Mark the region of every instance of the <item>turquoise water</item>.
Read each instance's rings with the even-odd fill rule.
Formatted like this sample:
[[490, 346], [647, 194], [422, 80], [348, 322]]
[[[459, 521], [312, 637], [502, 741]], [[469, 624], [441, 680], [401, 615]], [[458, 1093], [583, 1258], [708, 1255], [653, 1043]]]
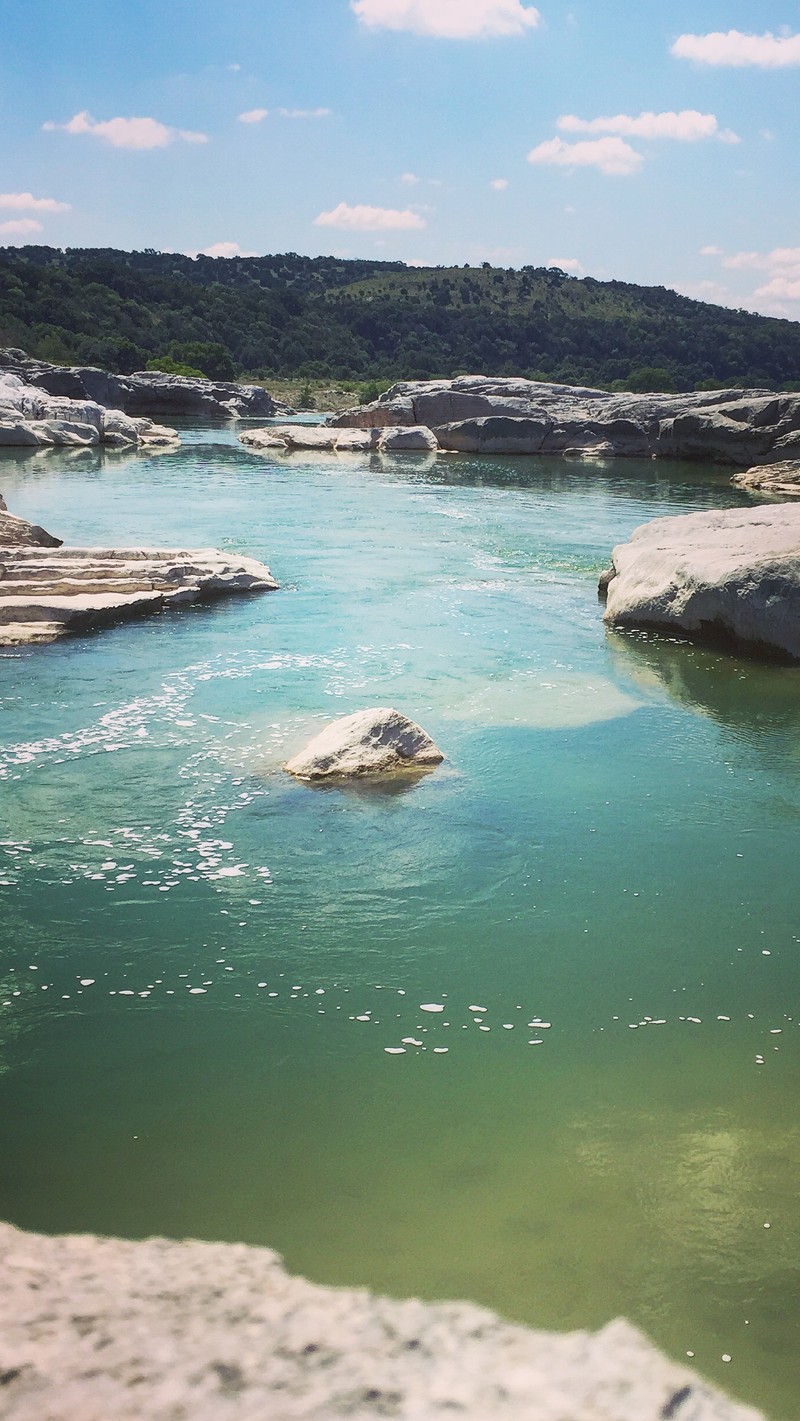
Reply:
[[[180, 451], [143, 459], [83, 453], [2, 459], [0, 486], [11, 508], [74, 541], [228, 546], [267, 560], [282, 592], [152, 619], [48, 647], [0, 654], [0, 1214], [28, 1228], [200, 1236], [270, 1244], [312, 1279], [430, 1297], [470, 1297], [539, 1327], [595, 1326], [624, 1313], [673, 1354], [786, 1421], [800, 1400], [797, 847], [800, 822], [800, 674], [663, 639], [606, 634], [594, 589], [611, 547], [649, 516], [744, 502], [721, 469], [631, 461], [592, 465], [520, 458], [262, 458], [245, 454], [230, 432], [191, 430]], [[394, 704], [423, 723], [447, 754], [446, 765], [403, 792], [313, 790], [286, 779], [279, 765], [327, 719], [370, 704]]]

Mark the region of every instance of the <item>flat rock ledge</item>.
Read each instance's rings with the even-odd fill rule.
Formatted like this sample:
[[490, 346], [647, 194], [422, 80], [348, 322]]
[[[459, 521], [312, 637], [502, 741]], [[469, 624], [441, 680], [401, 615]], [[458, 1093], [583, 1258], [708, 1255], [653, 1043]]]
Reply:
[[443, 762], [444, 756], [423, 728], [393, 708], [379, 707], [364, 710], [337, 720], [327, 726], [284, 766], [287, 772], [300, 779], [314, 781], [355, 777], [388, 775], [404, 771], [423, 771]]
[[761, 1414], [715, 1391], [694, 1372], [667, 1359], [629, 1323], [618, 1319], [596, 1333], [554, 1334], [508, 1324], [489, 1311], [464, 1303], [433, 1304], [377, 1298], [364, 1291], [325, 1288], [287, 1274], [278, 1255], [260, 1247], [151, 1239], [140, 1243], [86, 1236], [48, 1237], [26, 1233], [4, 1224], [0, 1226], [0, 1414], [4, 1421], [235, 1421], [319, 1421], [338, 1417], [433, 1421], [456, 1416], [471, 1421], [765, 1421]]
[[239, 435], [240, 443], [257, 453], [314, 451], [344, 453], [428, 452], [438, 449], [438, 441], [431, 429], [421, 426], [403, 426], [392, 428], [352, 428], [340, 429], [332, 426], [289, 425], [250, 429]]
[[427, 427], [440, 449], [487, 454], [553, 454], [582, 457], [649, 457], [700, 460], [743, 466], [800, 456], [800, 395], [735, 389], [681, 394], [620, 394], [594, 389], [512, 378], [465, 376], [454, 379], [397, 383], [372, 404], [345, 411], [331, 420], [333, 427], [373, 430], [397, 427]]
[[732, 476], [732, 483], [737, 487], [783, 498], [790, 496], [800, 497], [800, 459], [778, 461], [774, 463], [757, 465]]
[[3, 517], [0, 513], [0, 647], [51, 642], [69, 633], [81, 633], [144, 615], [237, 594], [274, 590], [278, 587], [267, 566], [255, 560], [213, 550], [173, 550], [138, 548], [110, 548], [44, 547], [22, 543], [4, 546], [2, 542]]
[[783, 503], [736, 510], [704, 512], [654, 520], [635, 529], [628, 542], [613, 549], [611, 568], [600, 580], [607, 597], [605, 619], [610, 625], [678, 631], [700, 640], [729, 643], [750, 651], [800, 662], [800, 505]]

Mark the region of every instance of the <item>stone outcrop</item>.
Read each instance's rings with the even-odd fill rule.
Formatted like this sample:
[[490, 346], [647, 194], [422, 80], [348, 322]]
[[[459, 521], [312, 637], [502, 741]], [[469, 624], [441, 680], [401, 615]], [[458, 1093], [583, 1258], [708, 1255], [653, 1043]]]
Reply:
[[235, 594], [275, 590], [278, 586], [267, 567], [255, 560], [213, 550], [186, 551], [134, 548], [113, 549], [64, 547], [43, 530], [0, 511], [0, 646], [50, 642], [70, 633], [84, 632], [128, 619]]
[[363, 452], [429, 452], [439, 448], [437, 439], [430, 429], [424, 426], [414, 426], [351, 428], [297, 424], [249, 429], [239, 435], [240, 443], [256, 452], [271, 452], [282, 451], [286, 453], [309, 451], [342, 453]]
[[441, 449], [483, 453], [564, 454], [700, 459], [743, 466], [800, 455], [800, 395], [730, 389], [682, 394], [617, 394], [599, 390], [518, 379], [475, 376], [446, 380], [397, 383], [376, 402], [334, 416], [332, 426], [367, 429], [422, 425], [432, 430]]
[[296, 778], [311, 780], [387, 775], [398, 771], [425, 770], [442, 762], [444, 755], [421, 727], [394, 709], [382, 707], [360, 711], [331, 723], [284, 766]]
[[696, 513], [654, 520], [635, 529], [628, 542], [613, 549], [613, 570], [603, 575], [607, 598], [605, 620], [612, 625], [678, 631], [702, 640], [730, 642], [744, 648], [800, 662], [800, 505], [766, 504], [756, 508]]
[[5, 1421], [323, 1421], [340, 1417], [428, 1421], [455, 1416], [471, 1421], [764, 1421], [760, 1414], [716, 1391], [686, 1366], [669, 1361], [631, 1325], [619, 1319], [595, 1333], [551, 1334], [504, 1322], [493, 1313], [470, 1304], [387, 1300], [359, 1290], [324, 1288], [286, 1273], [278, 1255], [264, 1248], [154, 1239], [138, 1242], [80, 1236], [47, 1238], [0, 1224], [0, 1339], [0, 1413]]
[[93, 400], [68, 398], [49, 394], [45, 389], [25, 383], [19, 375], [0, 369], [0, 447], [93, 447], [101, 444], [113, 448], [160, 448], [177, 446], [179, 438], [175, 430], [155, 424], [150, 418], [129, 416], [118, 409], [108, 409]]
[[8, 512], [1, 497], [0, 500], [0, 548], [23, 546], [53, 548], [62, 546], [63, 540], [52, 535], [38, 525], [33, 524]]
[[146, 371], [123, 376], [111, 374], [92, 367], [67, 367], [53, 365], [30, 358], [20, 349], [0, 349], [0, 376], [11, 374], [18, 376], [25, 385], [34, 386], [47, 394], [69, 400], [92, 401], [104, 408], [119, 410], [131, 416], [185, 416], [203, 418], [269, 417], [290, 412], [288, 407], [275, 401], [262, 387], [193, 377], [185, 377]]
[[757, 465], [732, 476], [732, 483], [740, 488], [778, 497], [782, 499], [791, 496], [800, 497], [800, 458]]

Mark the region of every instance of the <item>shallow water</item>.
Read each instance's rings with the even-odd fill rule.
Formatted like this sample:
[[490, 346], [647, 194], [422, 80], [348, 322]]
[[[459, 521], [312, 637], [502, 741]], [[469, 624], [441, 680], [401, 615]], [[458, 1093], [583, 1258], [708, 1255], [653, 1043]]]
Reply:
[[[612, 546], [649, 516], [746, 502], [719, 469], [626, 460], [597, 465], [516, 458], [266, 458], [245, 454], [230, 431], [194, 430], [179, 451], [144, 459], [86, 453], [3, 458], [0, 485], [12, 509], [80, 542], [228, 546], [268, 560], [282, 592], [153, 619], [47, 648], [0, 654], [0, 1214], [28, 1228], [239, 1239], [271, 1245], [310, 1278], [432, 1297], [470, 1297], [540, 1327], [594, 1326], [625, 1313], [670, 1352], [786, 1421], [800, 1400], [797, 839], [800, 816], [800, 673], [701, 650], [675, 640], [605, 634], [594, 587]], [[446, 752], [447, 764], [401, 793], [314, 791], [284, 779], [279, 764], [329, 717], [392, 702], [423, 723]]]

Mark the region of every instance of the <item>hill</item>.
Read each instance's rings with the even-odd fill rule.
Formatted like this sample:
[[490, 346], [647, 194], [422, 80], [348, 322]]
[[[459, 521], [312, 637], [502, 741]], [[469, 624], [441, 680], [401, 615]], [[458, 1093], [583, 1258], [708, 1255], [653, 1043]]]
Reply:
[[213, 378], [290, 376], [383, 381], [469, 374], [510, 375], [611, 387], [686, 389], [712, 384], [783, 388], [800, 387], [800, 324], [694, 301], [665, 288], [571, 277], [556, 268], [503, 269], [490, 267], [410, 268], [401, 263], [282, 255], [224, 260], [155, 252], [21, 247], [0, 249], [0, 345], [19, 346], [41, 359], [98, 366], [123, 375], [152, 364], [197, 370]]

